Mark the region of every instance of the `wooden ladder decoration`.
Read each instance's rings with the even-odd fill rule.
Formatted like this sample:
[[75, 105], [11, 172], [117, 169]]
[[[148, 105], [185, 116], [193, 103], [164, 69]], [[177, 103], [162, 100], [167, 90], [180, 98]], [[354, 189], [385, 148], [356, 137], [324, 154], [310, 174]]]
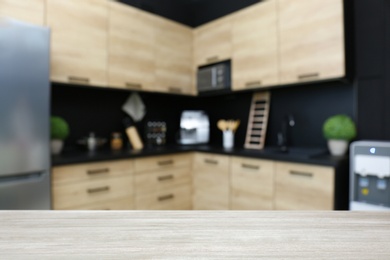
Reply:
[[270, 92], [258, 92], [253, 94], [251, 106], [249, 115], [247, 131], [246, 139], [244, 147], [248, 149], [257, 149], [261, 150], [264, 146], [267, 126], [268, 120], [270, 101]]

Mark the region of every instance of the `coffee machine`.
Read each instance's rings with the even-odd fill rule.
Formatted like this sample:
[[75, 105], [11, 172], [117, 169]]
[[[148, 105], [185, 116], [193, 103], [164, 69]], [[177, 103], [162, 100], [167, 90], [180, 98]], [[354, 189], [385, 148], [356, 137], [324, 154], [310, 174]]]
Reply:
[[366, 141], [356, 141], [351, 144], [350, 149], [350, 210], [365, 210], [386, 211], [390, 211], [390, 142]]
[[208, 115], [203, 111], [183, 111], [181, 115], [180, 126], [180, 136], [177, 142], [184, 145], [197, 144], [204, 144], [209, 142], [209, 138], [210, 126]]

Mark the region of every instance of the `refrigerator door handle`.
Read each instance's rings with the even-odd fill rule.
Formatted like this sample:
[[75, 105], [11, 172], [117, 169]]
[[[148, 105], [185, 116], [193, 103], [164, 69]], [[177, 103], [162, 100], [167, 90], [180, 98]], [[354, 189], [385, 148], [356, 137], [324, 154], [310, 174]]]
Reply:
[[43, 170], [41, 171], [37, 171], [31, 172], [15, 175], [0, 176], [0, 185], [13, 184], [29, 182], [39, 182], [43, 180], [47, 171]]

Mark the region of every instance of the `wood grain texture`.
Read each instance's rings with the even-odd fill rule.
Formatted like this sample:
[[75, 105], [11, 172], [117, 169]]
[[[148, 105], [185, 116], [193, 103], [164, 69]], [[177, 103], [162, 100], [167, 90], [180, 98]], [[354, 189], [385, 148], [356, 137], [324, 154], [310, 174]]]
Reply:
[[6, 259], [271, 259], [389, 259], [390, 251], [390, 214], [381, 212], [283, 212], [251, 211], [242, 212], [232, 211], [199, 211], [195, 212], [185, 211], [162, 211], [156, 212], [134, 211], [120, 212], [104, 211], [94, 212], [80, 211], [76, 212], [66, 211], [1, 211], [0, 216], [0, 244], [1, 258]]
[[186, 184], [191, 184], [191, 176], [192, 178], [190, 167], [186, 168], [182, 168], [165, 170], [155, 171], [150, 172], [136, 173], [134, 183], [137, 194], [147, 194], [152, 192], [168, 190], [176, 186]]
[[230, 156], [217, 155], [205, 153], [197, 153], [194, 155], [193, 172], [193, 209], [198, 210], [226, 210], [230, 208], [230, 180], [229, 176], [230, 170]]
[[186, 154], [178, 154], [159, 156], [155, 156], [146, 158], [136, 159], [135, 162], [135, 171], [138, 173], [148, 171], [155, 171], [164, 170], [175, 169], [179, 167], [190, 167], [192, 162], [192, 154], [184, 153]]
[[46, 24], [52, 29], [51, 54], [51, 80], [55, 82], [59, 82], [82, 85], [107, 86], [107, 53], [108, 49], [107, 42], [108, 12], [107, 1], [103, 0], [46, 0]]
[[232, 55], [232, 17], [233, 16], [229, 15], [206, 24], [194, 29], [194, 57], [195, 67], [224, 60], [230, 59]]
[[109, 85], [115, 87], [135, 89], [151, 90], [154, 86], [155, 82], [155, 65], [156, 61], [155, 52], [155, 30], [156, 22], [154, 16], [138, 9], [118, 2], [109, 2], [109, 25], [108, 30], [109, 34], [109, 62], [108, 67]]
[[188, 210], [192, 209], [191, 194], [191, 186], [188, 182], [188, 184], [181, 185], [173, 187], [163, 190], [159, 190], [152, 192], [141, 194], [136, 194], [136, 209], [139, 210]]
[[53, 209], [69, 209], [73, 207], [78, 207], [84, 205], [92, 204], [101, 201], [112, 200], [125, 197], [132, 199], [134, 195], [133, 180], [133, 175], [128, 176], [112, 177], [104, 178], [82, 182], [78, 182], [67, 185], [55, 185], [52, 187], [53, 205]]
[[302, 0], [298, 1], [294, 0], [278, 0], [279, 16], [280, 44], [280, 63], [281, 67], [280, 84], [294, 83], [302, 81], [311, 81], [341, 77], [345, 75], [344, 33], [343, 6], [343, 0]]
[[0, 0], [0, 16], [4, 16], [23, 21], [43, 26], [44, 24], [44, 18], [45, 0]]
[[52, 169], [52, 181], [53, 185], [61, 185], [80, 182], [110, 177], [113, 176], [118, 176], [127, 175], [131, 174], [134, 170], [133, 164], [133, 160], [120, 160], [118, 161], [114, 161], [93, 163], [89, 163], [70, 165], [54, 167]]
[[231, 160], [231, 175], [230, 179], [231, 191], [231, 210], [269, 210], [273, 209], [274, 187], [274, 178], [275, 164], [273, 161], [243, 158], [239, 157], [233, 157]]
[[193, 94], [194, 92], [192, 81], [192, 77], [195, 72], [193, 69], [193, 36], [192, 29], [188, 27], [161, 17], [155, 16], [155, 53], [156, 69], [155, 71], [156, 81], [152, 89], [157, 92], [170, 92], [178, 94]]
[[272, 86], [278, 84], [278, 46], [277, 9], [276, 0], [270, 0], [258, 3], [238, 12], [233, 15], [232, 44], [233, 53], [232, 56], [232, 81], [233, 79], [232, 89], [234, 90]]
[[334, 168], [329, 167], [306, 165], [305, 164], [276, 162], [275, 179], [275, 200], [274, 205], [276, 210], [331, 210], [335, 207], [333, 205], [334, 199], [334, 189], [335, 175]]
[[119, 198], [113, 199], [115, 200], [100, 201], [79, 206], [73, 206], [70, 208], [66, 208], [63, 210], [131, 210], [135, 209], [134, 200], [132, 196], [126, 196], [128, 197]]

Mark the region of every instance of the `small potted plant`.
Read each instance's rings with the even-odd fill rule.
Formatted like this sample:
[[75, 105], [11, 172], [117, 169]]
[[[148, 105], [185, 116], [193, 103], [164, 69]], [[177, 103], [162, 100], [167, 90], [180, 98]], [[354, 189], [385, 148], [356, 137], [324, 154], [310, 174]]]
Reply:
[[52, 116], [51, 119], [51, 148], [52, 154], [56, 155], [61, 153], [63, 146], [63, 140], [67, 138], [69, 134], [69, 127], [67, 123], [64, 119], [60, 117]]
[[340, 115], [335, 115], [328, 118], [324, 123], [323, 128], [323, 132], [324, 136], [328, 141], [328, 147], [332, 155], [337, 156], [341, 156], [345, 154], [348, 149], [349, 142], [356, 137], [356, 128], [355, 124], [351, 118], [347, 115], [339, 114]]

